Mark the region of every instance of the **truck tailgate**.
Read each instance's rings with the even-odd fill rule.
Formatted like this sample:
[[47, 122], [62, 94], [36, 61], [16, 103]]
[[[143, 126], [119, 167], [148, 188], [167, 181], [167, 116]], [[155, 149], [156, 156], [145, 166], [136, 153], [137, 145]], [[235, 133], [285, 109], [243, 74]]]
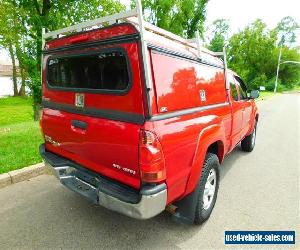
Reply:
[[[87, 116], [83, 116], [62, 111], [44, 108], [42, 118], [42, 125], [46, 143], [46, 149], [70, 159], [71, 159], [79, 164], [105, 176], [109, 177], [136, 188], [140, 187], [140, 176], [138, 166], [138, 149], [140, 125], [136, 124]], [[85, 128], [80, 128], [80, 124], [85, 124]], [[75, 124], [79, 122], [79, 127]]]

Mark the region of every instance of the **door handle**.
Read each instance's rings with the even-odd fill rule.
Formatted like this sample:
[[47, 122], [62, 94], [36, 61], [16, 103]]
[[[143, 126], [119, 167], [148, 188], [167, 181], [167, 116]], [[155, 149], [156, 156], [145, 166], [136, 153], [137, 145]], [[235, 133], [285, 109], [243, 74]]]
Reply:
[[86, 122], [78, 120], [72, 120], [71, 123], [72, 126], [78, 128], [85, 130], [86, 130], [86, 129], [88, 125]]

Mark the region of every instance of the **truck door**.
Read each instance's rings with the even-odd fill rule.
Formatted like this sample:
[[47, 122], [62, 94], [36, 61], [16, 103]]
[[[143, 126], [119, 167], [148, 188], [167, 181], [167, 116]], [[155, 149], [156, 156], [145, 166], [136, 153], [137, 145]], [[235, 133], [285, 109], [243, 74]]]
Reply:
[[231, 149], [236, 146], [236, 145], [241, 139], [242, 128], [243, 116], [243, 109], [244, 105], [243, 101], [240, 100], [239, 95], [238, 88], [236, 85], [233, 75], [230, 73], [228, 73], [228, 80], [230, 84], [230, 96], [231, 100], [232, 118], [231, 142]]
[[242, 127], [241, 135], [242, 139], [241, 137], [242, 140], [247, 133], [248, 132], [251, 125], [251, 117], [252, 107], [250, 99], [248, 99], [247, 94], [247, 89], [245, 84], [244, 83], [238, 76], [234, 76], [236, 85], [238, 89], [240, 101], [241, 102], [243, 107], [242, 106], [243, 113], [242, 111], [243, 116]]

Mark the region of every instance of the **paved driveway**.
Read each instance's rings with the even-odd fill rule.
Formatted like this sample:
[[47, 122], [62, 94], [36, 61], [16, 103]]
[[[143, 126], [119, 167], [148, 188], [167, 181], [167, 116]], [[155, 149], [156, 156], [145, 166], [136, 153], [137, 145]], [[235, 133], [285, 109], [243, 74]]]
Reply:
[[171, 220], [170, 215], [165, 212], [155, 218], [145, 221], [134, 220], [99, 207], [92, 205], [79, 196], [63, 187], [51, 176], [40, 176], [29, 181], [13, 185], [0, 190], [0, 249], [15, 248], [102, 248], [117, 249], [121, 248], [130, 249], [152, 248], [159, 249], [165, 248], [172, 249], [182, 248], [187, 249], [225, 248], [224, 241], [224, 230], [295, 230], [299, 240], [299, 137], [299, 117], [300, 95], [280, 95], [259, 103], [261, 114], [256, 148], [251, 154], [245, 153], [238, 148], [226, 158], [221, 170], [221, 184], [215, 209], [210, 219], [200, 227], [177, 224]]

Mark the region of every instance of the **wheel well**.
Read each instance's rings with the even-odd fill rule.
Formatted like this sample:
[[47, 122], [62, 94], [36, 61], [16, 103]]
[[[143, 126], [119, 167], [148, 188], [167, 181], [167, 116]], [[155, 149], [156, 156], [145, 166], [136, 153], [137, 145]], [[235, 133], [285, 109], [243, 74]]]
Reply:
[[212, 153], [218, 156], [218, 157], [220, 164], [223, 160], [224, 154], [224, 146], [222, 141], [217, 141], [213, 143], [208, 147], [207, 152], [208, 153]]

